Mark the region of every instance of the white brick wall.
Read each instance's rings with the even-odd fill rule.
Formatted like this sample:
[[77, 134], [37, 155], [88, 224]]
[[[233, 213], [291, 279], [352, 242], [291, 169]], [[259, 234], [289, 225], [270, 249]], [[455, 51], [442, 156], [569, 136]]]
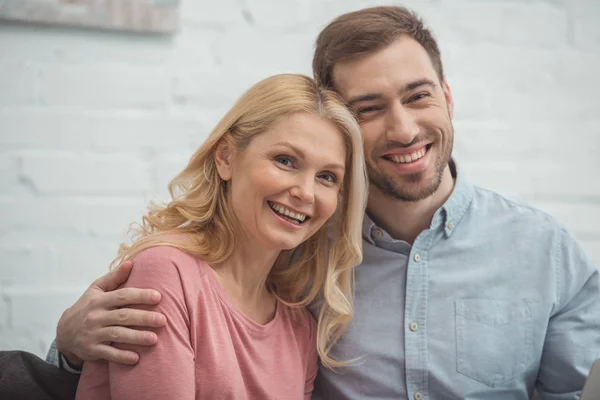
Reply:
[[[43, 356], [54, 334], [56, 321], [63, 309], [73, 302], [93, 279], [105, 272], [128, 223], [139, 220], [148, 199], [166, 199], [166, 184], [240, 93], [260, 78], [279, 72], [309, 72], [314, 39], [322, 26], [340, 13], [370, 5], [390, 2], [365, 0], [223, 0], [216, 2], [182, 0], [182, 31], [171, 37], [49, 27], [0, 22], [0, 349], [24, 349]], [[595, 262], [600, 266], [600, 162], [596, 153], [600, 147], [600, 83], [600, 0], [412, 0], [403, 3], [421, 12], [440, 40], [447, 73], [456, 101], [456, 155], [471, 178], [482, 185], [531, 201], [561, 219], [581, 241]]]

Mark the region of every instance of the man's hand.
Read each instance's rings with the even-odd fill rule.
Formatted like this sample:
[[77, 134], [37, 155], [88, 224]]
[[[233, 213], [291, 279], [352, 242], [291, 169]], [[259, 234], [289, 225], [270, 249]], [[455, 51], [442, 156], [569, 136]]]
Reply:
[[129, 328], [127, 326], [146, 327], [163, 327], [166, 323], [166, 317], [159, 313], [135, 309], [121, 308], [132, 305], [152, 305], [160, 302], [160, 294], [157, 290], [129, 288], [115, 289], [127, 280], [134, 264], [129, 261], [122, 264], [116, 269], [96, 280], [75, 303], [62, 314], [57, 327], [56, 347], [72, 365], [80, 365], [85, 361], [102, 359], [123, 364], [136, 364], [140, 358], [137, 353], [118, 349], [108, 344], [111, 342], [144, 345], [154, 345], [157, 340], [156, 333]]

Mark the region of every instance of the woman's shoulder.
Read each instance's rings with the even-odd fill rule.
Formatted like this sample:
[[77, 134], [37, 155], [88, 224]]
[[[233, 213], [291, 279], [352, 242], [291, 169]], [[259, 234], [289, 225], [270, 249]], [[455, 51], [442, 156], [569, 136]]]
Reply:
[[133, 259], [134, 265], [138, 264], [143, 266], [158, 264], [166, 265], [169, 264], [184, 264], [193, 263], [195, 259], [193, 256], [176, 247], [167, 245], [161, 245], [157, 246], [153, 246], [140, 251]]
[[134, 266], [133, 270], [139, 269], [143, 273], [160, 272], [160, 276], [171, 275], [175, 275], [179, 276], [181, 280], [200, 277], [206, 274], [206, 269], [209, 268], [205, 261], [177, 247], [166, 245], [158, 245], [140, 251], [133, 259]]

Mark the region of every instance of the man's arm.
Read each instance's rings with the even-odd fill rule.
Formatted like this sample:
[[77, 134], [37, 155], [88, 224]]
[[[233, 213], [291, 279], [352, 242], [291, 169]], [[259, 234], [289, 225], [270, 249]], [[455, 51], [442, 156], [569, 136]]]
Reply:
[[58, 351], [56, 347], [56, 341], [54, 340], [51, 344], [46, 357], [46, 362], [51, 364], [72, 374], [80, 374], [81, 370], [81, 365], [76, 364], [72, 364], [67, 360], [65, 356]]
[[[190, 318], [182, 282], [185, 278], [180, 275], [180, 271], [171, 255], [175, 251], [171, 248], [157, 247], [145, 250], [136, 256], [135, 261], [136, 266], [125, 286], [134, 287], [156, 288], [163, 294], [159, 304], [155, 306], [136, 306], [136, 308], [147, 310], [154, 309], [169, 316], [166, 327], [154, 330], [160, 339], [158, 343], [150, 348], [126, 344], [116, 346], [141, 354], [139, 362], [136, 366], [108, 363], [108, 370], [105, 363], [86, 363], [78, 385], [77, 399], [88, 399], [92, 400], [106, 398], [107, 393], [98, 391], [98, 386], [106, 385], [107, 377], [110, 390], [110, 398], [114, 400], [127, 399], [164, 399], [193, 400], [195, 396], [195, 355], [190, 336]], [[197, 298], [190, 298], [189, 301], [197, 301]]]
[[[132, 328], [161, 327], [167, 322], [165, 316], [159, 313], [140, 309], [126, 308], [133, 305], [152, 305], [160, 302], [160, 292], [150, 289], [124, 288], [116, 289], [127, 280], [133, 267], [132, 262], [125, 262], [116, 269], [96, 280], [73, 305], [62, 314], [57, 327], [56, 348], [66, 359], [71, 366], [80, 366], [85, 361], [101, 359], [123, 364], [136, 364], [140, 358], [137, 352], [119, 349], [107, 343], [118, 343], [142, 345], [154, 345], [158, 338], [154, 332]], [[46, 360], [58, 365], [60, 357], [51, 348]]]
[[598, 270], [592, 264], [576, 241], [563, 229], [561, 229], [554, 247], [554, 270], [556, 274], [557, 290], [556, 308], [549, 321], [537, 383], [537, 389], [542, 400], [556, 400], [577, 399], [593, 363], [600, 355], [600, 278]]

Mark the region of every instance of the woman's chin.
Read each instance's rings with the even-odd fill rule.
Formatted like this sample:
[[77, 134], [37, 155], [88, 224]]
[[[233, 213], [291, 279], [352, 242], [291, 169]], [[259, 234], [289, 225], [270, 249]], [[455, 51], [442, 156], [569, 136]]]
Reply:
[[279, 229], [263, 230], [264, 235], [261, 241], [264, 245], [270, 249], [276, 250], [278, 251], [291, 250], [299, 246], [311, 238], [316, 232], [312, 232], [307, 230], [303, 230], [295, 232], [292, 232]]
[[272, 241], [272, 245], [270, 247], [275, 249], [278, 251], [282, 251], [291, 250], [297, 247], [304, 242], [300, 240], [283, 240], [280, 238]]
[[280, 244], [280, 246], [279, 250], [281, 251], [292, 250], [299, 246], [303, 242], [295, 242], [292, 244]]

